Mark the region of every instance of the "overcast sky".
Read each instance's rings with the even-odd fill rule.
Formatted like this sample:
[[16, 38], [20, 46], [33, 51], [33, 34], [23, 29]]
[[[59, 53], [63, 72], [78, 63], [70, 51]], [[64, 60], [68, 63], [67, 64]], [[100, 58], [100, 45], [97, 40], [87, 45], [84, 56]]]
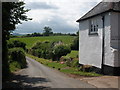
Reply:
[[70, 33], [76, 33], [79, 29], [78, 23], [75, 21], [78, 19], [86, 13], [91, 9], [97, 4], [101, 1], [99, 0], [95, 0], [91, 2], [86, 1], [88, 0], [82, 0], [85, 2], [83, 2], [80, 0], [25, 0], [27, 10], [28, 9], [32, 9], [26, 14], [29, 18], [33, 18], [32, 19], [31, 21], [23, 22], [22, 24], [18, 25], [15, 31], [15, 33], [32, 33], [37, 32], [42, 33], [45, 26], [50, 26], [48, 27], [52, 28], [53, 32]]

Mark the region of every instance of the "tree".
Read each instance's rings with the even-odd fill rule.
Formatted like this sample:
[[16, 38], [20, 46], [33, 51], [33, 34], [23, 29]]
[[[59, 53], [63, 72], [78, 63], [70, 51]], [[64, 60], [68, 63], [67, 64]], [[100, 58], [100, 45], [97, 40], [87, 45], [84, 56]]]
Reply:
[[7, 41], [9, 39], [10, 33], [11, 31], [15, 30], [16, 26], [16, 24], [21, 24], [21, 21], [27, 21], [32, 19], [28, 18], [27, 18], [26, 14], [25, 16], [26, 12], [30, 11], [28, 9], [24, 9], [25, 5], [24, 7], [25, 3], [23, 2], [3, 2], [2, 5], [2, 47], [3, 45], [2, 50], [3, 48], [2, 54], [2, 58], [3, 56], [2, 61], [3, 59], [2, 64], [2, 70], [3, 68], [2, 72], [3, 80], [8, 76], [9, 72], [8, 57]]
[[53, 34], [52, 29], [49, 27], [44, 27], [43, 34], [44, 36], [48, 36], [52, 34]]

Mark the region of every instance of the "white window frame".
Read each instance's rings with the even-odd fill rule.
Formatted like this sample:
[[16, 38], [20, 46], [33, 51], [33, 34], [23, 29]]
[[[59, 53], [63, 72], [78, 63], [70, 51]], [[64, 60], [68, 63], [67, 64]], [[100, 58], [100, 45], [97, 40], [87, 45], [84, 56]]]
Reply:
[[90, 20], [89, 21], [89, 35], [97, 35], [98, 33], [98, 28], [97, 19], [93, 19], [95, 20], [92, 19]]

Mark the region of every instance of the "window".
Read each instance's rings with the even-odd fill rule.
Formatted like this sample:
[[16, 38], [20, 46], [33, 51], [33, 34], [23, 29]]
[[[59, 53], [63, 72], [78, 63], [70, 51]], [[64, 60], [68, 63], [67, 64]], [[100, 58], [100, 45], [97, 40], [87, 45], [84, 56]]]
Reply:
[[90, 20], [89, 23], [89, 35], [99, 34], [98, 33], [98, 27], [97, 20]]

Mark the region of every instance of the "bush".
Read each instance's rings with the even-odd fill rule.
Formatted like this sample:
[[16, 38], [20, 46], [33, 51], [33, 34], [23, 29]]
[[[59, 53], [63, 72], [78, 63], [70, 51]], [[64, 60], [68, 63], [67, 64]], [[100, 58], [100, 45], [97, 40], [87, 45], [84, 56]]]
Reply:
[[53, 56], [53, 60], [60, 60], [60, 57], [63, 56], [64, 56], [71, 52], [71, 50], [69, 46], [65, 45], [56, 45], [55, 47], [54, 45], [52, 52]]
[[39, 41], [35, 43], [32, 48], [28, 50], [28, 53], [38, 57], [40, 58], [51, 59], [55, 60], [59, 60], [61, 56], [66, 55], [68, 55], [66, 54], [71, 52], [71, 51], [70, 47], [66, 45], [63, 44], [62, 41], [57, 41], [51, 42], [47, 41], [41, 42]]
[[48, 41], [41, 42], [39, 41], [35, 43], [32, 48], [28, 50], [28, 53], [38, 57], [41, 58], [50, 59], [51, 57], [51, 53], [50, 42]]
[[14, 45], [13, 41], [8, 41], [7, 45], [9, 49], [10, 48], [13, 48], [14, 46]]
[[13, 72], [17, 70], [22, 68], [20, 64], [16, 61], [12, 61], [9, 66], [10, 67], [10, 71]]
[[10, 48], [8, 52], [9, 58], [9, 63], [16, 61], [20, 64], [21, 68], [22, 68], [26, 67], [26, 63], [27, 65], [26, 60], [24, 50], [21, 48], [11, 48], [11, 50]]
[[26, 44], [25, 43], [18, 40], [11, 40], [13, 41], [8, 41], [8, 48], [12, 48], [17, 47], [23, 48], [25, 51], [26, 47]]

